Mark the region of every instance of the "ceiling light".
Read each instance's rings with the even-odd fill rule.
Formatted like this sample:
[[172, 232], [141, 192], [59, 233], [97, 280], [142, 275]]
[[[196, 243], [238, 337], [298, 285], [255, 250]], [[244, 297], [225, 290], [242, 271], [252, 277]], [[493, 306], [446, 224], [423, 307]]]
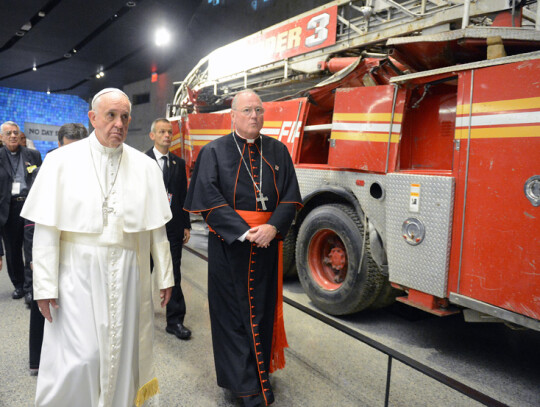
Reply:
[[136, 6], [136, 2], [134, 1], [128, 1], [126, 4], [127, 7], [134, 7]]
[[103, 71], [102, 70], [99, 74], [100, 77], [104, 77], [105, 75]]
[[20, 30], [16, 32], [15, 35], [21, 37], [25, 35], [25, 32]]
[[36, 63], [34, 61], [33, 68], [32, 67], [33, 71], [36, 71], [37, 69]]
[[95, 77], [99, 79], [100, 78], [100, 74], [98, 72], [95, 76], [97, 76]]
[[47, 90], [47, 94], [50, 94], [50, 89], [48, 88]]
[[168, 44], [170, 40], [170, 34], [168, 30], [164, 28], [159, 28], [155, 33], [155, 44], [158, 46], [164, 46]]

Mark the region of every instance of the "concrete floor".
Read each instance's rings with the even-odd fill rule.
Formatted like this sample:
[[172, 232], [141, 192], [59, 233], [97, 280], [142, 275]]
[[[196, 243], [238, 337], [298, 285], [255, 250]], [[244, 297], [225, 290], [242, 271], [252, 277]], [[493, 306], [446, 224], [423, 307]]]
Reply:
[[[289, 345], [286, 354], [287, 363], [286, 368], [273, 374], [271, 378], [275, 391], [275, 407], [310, 406], [384, 406], [387, 360], [384, 355], [340, 332], [285, 304], [284, 313]], [[213, 362], [206, 290], [206, 262], [184, 250], [183, 259], [183, 288], [187, 302], [188, 310], [185, 323], [194, 332], [190, 341], [181, 341], [165, 332], [165, 312], [155, 303], [155, 342], [156, 372], [161, 386], [160, 403], [161, 407], [190, 406], [210, 406], [231, 407], [240, 405], [228, 397], [216, 384]], [[11, 300], [12, 287], [5, 268], [0, 273], [0, 307], [2, 315], [0, 321], [0, 407], [24, 407], [33, 405], [36, 379], [28, 374], [28, 334], [29, 312], [22, 300]], [[389, 406], [476, 406], [481, 405], [398, 362], [394, 362]]]

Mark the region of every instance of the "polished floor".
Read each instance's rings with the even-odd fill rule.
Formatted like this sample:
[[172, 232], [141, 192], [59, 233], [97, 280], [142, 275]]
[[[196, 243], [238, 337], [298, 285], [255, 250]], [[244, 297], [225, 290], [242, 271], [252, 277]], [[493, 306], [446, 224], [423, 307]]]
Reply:
[[[286, 304], [284, 313], [288, 339], [290, 347], [286, 350], [287, 368], [272, 375], [271, 380], [275, 390], [275, 407], [314, 406], [384, 406], [387, 360], [386, 356], [343, 333]], [[183, 279], [182, 283], [188, 307], [188, 312], [185, 323], [194, 333], [189, 341], [181, 341], [165, 332], [165, 313], [156, 302], [155, 309], [155, 341], [156, 371], [161, 390], [159, 398], [161, 407], [192, 406], [218, 406], [229, 407], [240, 406], [217, 386], [214, 373], [206, 290], [206, 262], [184, 249], [182, 268]], [[28, 324], [29, 312], [22, 300], [11, 300], [12, 287], [4, 267], [0, 274], [0, 407], [24, 407], [33, 405], [36, 379], [28, 374]], [[398, 362], [394, 362], [389, 400], [389, 406], [479, 406], [480, 404]], [[515, 405], [529, 405], [517, 401]]]

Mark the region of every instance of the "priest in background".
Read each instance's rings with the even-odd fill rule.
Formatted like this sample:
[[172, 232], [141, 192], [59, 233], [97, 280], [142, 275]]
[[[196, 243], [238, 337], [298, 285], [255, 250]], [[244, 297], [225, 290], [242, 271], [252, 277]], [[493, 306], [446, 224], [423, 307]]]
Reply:
[[295, 216], [297, 207], [301, 206], [301, 198], [293, 164], [286, 146], [274, 138], [259, 134], [264, 122], [264, 108], [258, 95], [250, 89], [237, 93], [232, 102], [231, 117], [235, 131], [208, 144], [200, 151], [185, 202], [185, 209], [202, 214], [211, 231], [208, 238], [208, 294], [215, 365], [218, 385], [229, 390], [247, 406], [266, 406], [275, 401], [268, 374], [285, 365], [283, 348], [287, 346], [283, 322], [281, 277], [279, 271], [278, 249], [280, 240], [284, 238]]
[[131, 118], [131, 104], [127, 95], [118, 89], [106, 88], [95, 95], [88, 116], [95, 130], [88, 138], [51, 152], [42, 166], [22, 211], [22, 216], [35, 222], [33, 254], [34, 280], [34, 297], [46, 320], [42, 352], [36, 392], [36, 407], [140, 406], [158, 392], [158, 384], [153, 372], [153, 310], [150, 267], [150, 253], [154, 260], [154, 273], [160, 292], [162, 308], [168, 303], [174, 283], [170, 253], [165, 227], [171, 215], [159, 169], [149, 157], [124, 144]]

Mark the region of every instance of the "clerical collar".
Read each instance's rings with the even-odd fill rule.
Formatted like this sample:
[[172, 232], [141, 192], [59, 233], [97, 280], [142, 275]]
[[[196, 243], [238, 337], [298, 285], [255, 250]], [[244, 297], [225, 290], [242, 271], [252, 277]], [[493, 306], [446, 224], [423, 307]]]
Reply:
[[260, 133], [257, 138], [253, 139], [249, 139], [245, 138], [240, 135], [235, 131], [234, 132], [235, 136], [236, 135], [242, 140], [249, 144], [253, 144], [254, 143], [260, 138]]
[[[20, 146], [18, 147], [16, 151], [12, 152], [7, 146], [8, 145], [4, 145], [5, 150], [13, 156], [19, 153], [20, 153], [21, 149]], [[0, 149], [2, 148], [1, 146]]]
[[88, 136], [89, 139], [91, 148], [103, 154], [111, 154], [115, 155], [121, 153], [123, 148], [123, 143], [121, 143], [118, 147], [112, 148], [114, 147], [107, 147], [102, 145], [97, 138], [97, 137], [93, 131], [89, 137]]

